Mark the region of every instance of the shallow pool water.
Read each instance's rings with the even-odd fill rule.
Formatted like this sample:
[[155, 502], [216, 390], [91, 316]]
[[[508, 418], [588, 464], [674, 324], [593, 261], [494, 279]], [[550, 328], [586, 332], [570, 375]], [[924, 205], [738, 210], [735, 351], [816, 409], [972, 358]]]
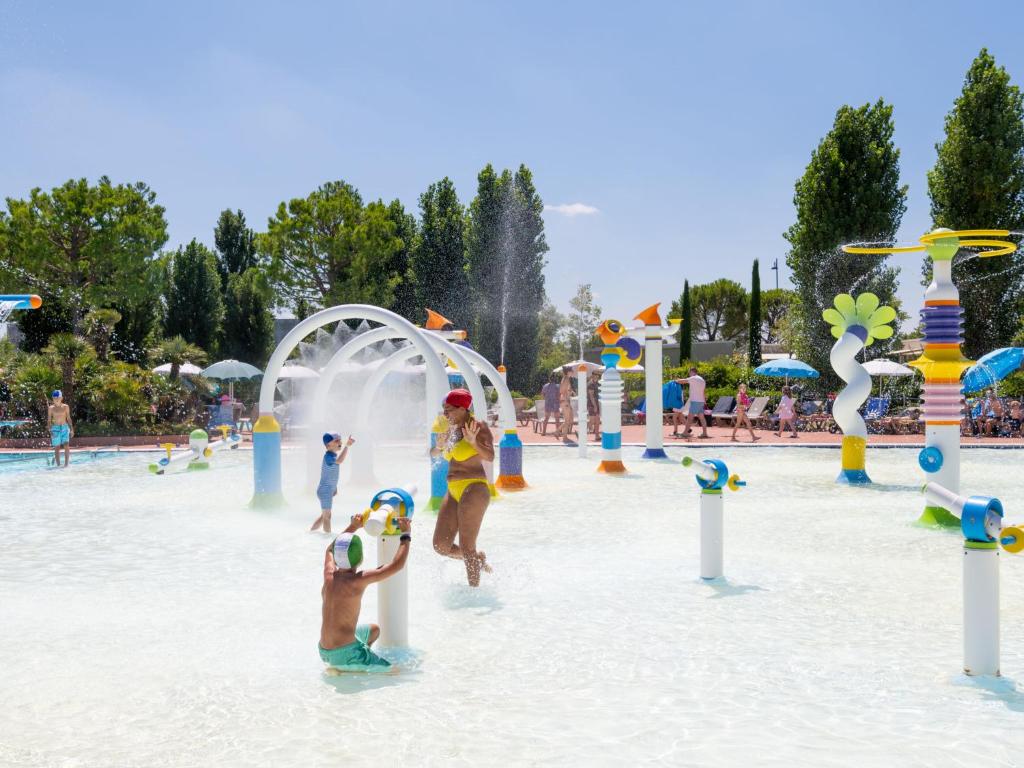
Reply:
[[[625, 450], [629, 478], [595, 476], [596, 450], [585, 461], [563, 448], [527, 448], [524, 463], [530, 491], [501, 498], [488, 512], [480, 542], [496, 570], [478, 591], [466, 587], [460, 563], [440, 559], [430, 549], [431, 515], [417, 514], [410, 564], [411, 649], [398, 657], [408, 671], [396, 677], [325, 677], [317, 653], [323, 552], [331, 538], [304, 533], [318, 506], [309, 490], [289, 483], [290, 508], [277, 514], [250, 512], [251, 454], [219, 455], [212, 470], [156, 478], [145, 471], [150, 456], [126, 456], [62, 470], [0, 474], [0, 765], [13, 766], [624, 765], [1017, 765], [1024, 712], [1024, 661], [1024, 559], [1003, 555], [1003, 679], [971, 680], [960, 675], [960, 536], [914, 526], [921, 504], [915, 450], [872, 451], [868, 457], [875, 488], [836, 487], [839, 451], [764, 447], [710, 452], [748, 480], [748, 488], [726, 495], [726, 583], [698, 580], [698, 495], [694, 480], [676, 463], [642, 462], [639, 448]], [[1009, 519], [1024, 520], [1017, 451], [973, 450], [963, 452], [964, 491], [1002, 496]], [[425, 460], [400, 451], [376, 463], [383, 480], [396, 483], [423, 473]], [[342, 487], [335, 519], [362, 508], [374, 489]], [[286, 456], [289, 478], [303, 477], [301, 455]], [[375, 619], [374, 589], [364, 602], [364, 619]]]

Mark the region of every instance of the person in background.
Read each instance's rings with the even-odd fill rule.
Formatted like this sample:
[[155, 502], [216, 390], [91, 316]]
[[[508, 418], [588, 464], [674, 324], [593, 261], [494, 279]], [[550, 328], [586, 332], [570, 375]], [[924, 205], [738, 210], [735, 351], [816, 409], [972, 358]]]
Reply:
[[1003, 420], [1004, 408], [1001, 399], [995, 396], [993, 390], [988, 390], [986, 400], [983, 407], [985, 434], [989, 436], [997, 436]]
[[587, 389], [587, 394], [588, 431], [593, 433], [595, 439], [600, 441], [600, 427], [599, 384], [600, 374], [593, 370], [588, 378]]
[[731, 441], [738, 442], [736, 435], [738, 428], [745, 426], [749, 431], [751, 436], [751, 443], [760, 439], [754, 433], [751, 422], [747, 415], [747, 411], [751, 405], [751, 400], [747, 393], [747, 388], [745, 383], [740, 383], [736, 397], [736, 410], [733, 429], [731, 437]]
[[694, 417], [699, 420], [702, 427], [701, 439], [707, 439], [709, 436], [707, 432], [707, 421], [704, 413], [706, 384], [704, 379], [700, 376], [696, 367], [690, 367], [688, 377], [676, 380], [681, 386], [689, 386], [689, 403], [686, 413], [685, 429], [681, 436], [687, 437], [691, 434]]
[[562, 368], [562, 378], [559, 384], [559, 406], [561, 410], [562, 418], [562, 424], [556, 435], [563, 440], [568, 440], [571, 434], [574, 422], [572, 404], [571, 400], [573, 391], [572, 384], [571, 369], [568, 365]]
[[1021, 432], [1022, 418], [1021, 403], [1017, 400], [1012, 400], [1009, 405], [1009, 412], [1005, 420], [1011, 437], [1014, 436], [1021, 437]]
[[792, 431], [791, 438], [798, 438], [796, 426], [795, 401], [792, 396], [792, 389], [788, 386], [784, 386], [778, 409], [779, 423], [779, 427], [776, 434], [781, 437], [781, 433], [786, 430], [787, 423]]
[[561, 414], [560, 405], [559, 386], [557, 374], [552, 373], [547, 382], [543, 385], [541, 393], [544, 401], [545, 415], [544, 420], [541, 426], [541, 434], [546, 435], [549, 421], [554, 417], [556, 429], [556, 433], [560, 433], [561, 429]]
[[68, 466], [70, 459], [70, 439], [75, 434], [69, 407], [63, 400], [62, 390], [54, 390], [51, 395], [53, 403], [48, 406], [47, 425], [51, 435], [51, 444], [54, 450], [54, 465], [60, 467], [60, 450], [64, 448], [64, 467]]

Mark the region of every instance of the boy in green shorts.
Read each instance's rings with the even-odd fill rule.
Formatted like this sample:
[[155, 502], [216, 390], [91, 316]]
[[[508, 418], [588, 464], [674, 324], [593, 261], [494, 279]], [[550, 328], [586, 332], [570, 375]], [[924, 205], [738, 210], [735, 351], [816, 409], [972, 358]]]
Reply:
[[380, 627], [374, 624], [357, 625], [363, 593], [369, 585], [384, 580], [402, 569], [407, 559], [411, 540], [411, 519], [403, 517], [396, 520], [401, 531], [399, 548], [392, 562], [369, 572], [358, 571], [363, 559], [361, 540], [354, 534], [363, 524], [361, 515], [352, 516], [350, 524], [328, 547], [325, 553], [322, 622], [319, 650], [321, 659], [328, 664], [328, 672], [352, 672], [389, 671], [390, 663], [373, 652], [369, 647], [380, 635]]

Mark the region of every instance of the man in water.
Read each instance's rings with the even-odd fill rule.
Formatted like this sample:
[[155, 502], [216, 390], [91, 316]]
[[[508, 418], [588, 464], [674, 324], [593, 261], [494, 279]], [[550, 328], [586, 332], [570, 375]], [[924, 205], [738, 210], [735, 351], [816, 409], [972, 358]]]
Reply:
[[73, 426], [68, 405], [64, 403], [61, 390], [53, 390], [52, 395], [52, 404], [48, 406], [47, 425], [51, 435], [51, 444], [54, 450], [54, 462], [56, 466], [60, 466], [60, 449], [64, 447], [64, 466], [69, 465], [70, 455], [70, 439], [74, 434]]
[[392, 576], [403, 568], [408, 556], [411, 539], [411, 518], [398, 517], [397, 524], [401, 532], [399, 548], [392, 562], [367, 573], [357, 569], [362, 562], [362, 541], [354, 534], [363, 524], [361, 515], [355, 515], [344, 532], [328, 546], [325, 554], [321, 635], [319, 643], [319, 655], [333, 674], [343, 671], [387, 671], [392, 665], [369, 648], [379, 636], [381, 630], [377, 624], [358, 624], [362, 596], [368, 586]]

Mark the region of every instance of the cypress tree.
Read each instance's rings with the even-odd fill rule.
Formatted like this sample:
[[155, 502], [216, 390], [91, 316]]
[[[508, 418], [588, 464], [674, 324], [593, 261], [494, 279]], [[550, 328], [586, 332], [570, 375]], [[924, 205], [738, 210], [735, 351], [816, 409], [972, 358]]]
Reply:
[[171, 259], [166, 298], [166, 314], [164, 330], [167, 337], [181, 336], [188, 342], [208, 351], [212, 349], [217, 339], [223, 312], [219, 276], [214, 255], [194, 238], [187, 246], [178, 249]]
[[759, 268], [759, 262], [756, 258], [753, 262], [748, 318], [749, 323], [748, 338], [749, 347], [748, 354], [748, 360], [751, 367], [755, 367], [761, 364], [761, 298]]
[[453, 181], [446, 177], [428, 188], [419, 198], [421, 217], [421, 233], [413, 258], [413, 268], [416, 278], [416, 302], [419, 309], [430, 308], [451, 319], [458, 329], [468, 329], [472, 315], [471, 307], [467, 304], [468, 284], [466, 269], [467, 260], [465, 239], [466, 213], [458, 198]]
[[692, 360], [692, 342], [693, 334], [692, 307], [688, 280], [684, 280], [684, 287], [682, 297], [682, 315], [680, 345], [680, 366], [684, 361]]
[[[935, 167], [927, 174], [933, 225], [953, 229], [990, 228], [1020, 230], [1024, 222], [1024, 96], [986, 49], [982, 49], [967, 72], [962, 93], [945, 119], [945, 140], [936, 146], [938, 156]], [[958, 286], [965, 317], [965, 354], [974, 358], [998, 347], [1010, 345], [1020, 323], [1020, 302], [1024, 294], [1024, 255], [1019, 252], [998, 258], [958, 258], [953, 265], [953, 277]], [[924, 266], [926, 281], [930, 280], [931, 262], [926, 258]]]

